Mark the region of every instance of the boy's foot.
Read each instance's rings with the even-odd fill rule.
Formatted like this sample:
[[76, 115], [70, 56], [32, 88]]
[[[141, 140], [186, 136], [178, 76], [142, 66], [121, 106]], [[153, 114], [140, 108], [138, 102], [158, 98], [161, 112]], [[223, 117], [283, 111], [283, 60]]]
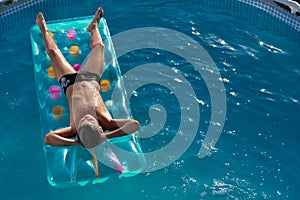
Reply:
[[48, 29], [46, 25], [45, 19], [42, 13], [40, 11], [36, 17], [36, 23], [40, 29], [43, 35], [44, 34], [48, 31]]
[[100, 20], [104, 14], [104, 10], [100, 7], [99, 7], [96, 12], [92, 21], [88, 27], [89, 32], [90, 31], [98, 26], [98, 24]]

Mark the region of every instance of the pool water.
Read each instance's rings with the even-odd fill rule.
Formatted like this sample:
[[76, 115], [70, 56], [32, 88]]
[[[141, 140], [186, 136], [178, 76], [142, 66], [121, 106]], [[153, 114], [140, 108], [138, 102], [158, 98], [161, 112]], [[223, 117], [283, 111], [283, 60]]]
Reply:
[[[197, 135], [185, 153], [172, 164], [160, 170], [141, 174], [135, 177], [109, 181], [103, 184], [77, 188], [58, 189], [50, 186], [46, 179], [46, 166], [43, 151], [43, 147], [33, 72], [33, 66], [29, 30], [34, 21], [35, 14], [29, 14], [23, 18], [19, 17], [18, 25], [7, 25], [7, 29], [1, 30], [0, 41], [0, 81], [1, 85], [0, 94], [1, 123], [0, 130], [0, 199], [96, 199], [114, 199], [118, 198], [133, 199], [298, 199], [299, 171], [300, 161], [298, 157], [300, 138], [297, 133], [299, 128], [300, 90], [298, 85], [300, 80], [299, 57], [299, 33], [278, 20], [266, 14], [262, 11], [234, 1], [224, 1], [224, 5], [218, 1], [192, 1], [188, 3], [155, 0], [143, 2], [129, 2], [125, 1], [85, 3], [77, 1], [78, 4], [45, 2], [45, 7], [37, 8], [30, 8], [30, 13], [36, 13], [40, 10], [44, 12], [46, 19], [50, 20], [93, 14], [98, 4], [105, 8], [105, 16], [112, 36], [123, 31], [141, 27], [163, 27], [181, 32], [199, 43], [210, 55], [221, 74], [226, 93], [227, 106], [226, 119], [221, 136], [213, 150], [208, 156], [201, 158], [197, 156], [211, 119], [211, 101], [207, 86], [202, 76], [194, 70], [193, 66], [178, 55], [158, 49], [143, 49], [130, 52], [118, 58], [122, 73], [126, 74], [136, 67], [148, 63], [158, 63], [166, 65], [189, 81], [196, 95], [187, 101], [197, 101], [201, 115]], [[133, 117], [141, 122], [142, 127], [150, 124], [149, 109], [152, 105], [159, 104], [166, 110], [167, 118], [163, 128], [152, 138], [141, 138], [140, 143], [145, 153], [159, 149], [172, 140], [179, 127], [181, 110], [177, 97], [170, 89], [158, 84], [147, 84], [137, 89], [131, 97], [130, 101]], [[142, 76], [147, 80], [151, 69]], [[22, 11], [14, 17], [28, 12]], [[134, 37], [127, 40], [134, 42]], [[208, 65], [203, 70], [210, 70]], [[122, 48], [115, 45], [115, 49]]]

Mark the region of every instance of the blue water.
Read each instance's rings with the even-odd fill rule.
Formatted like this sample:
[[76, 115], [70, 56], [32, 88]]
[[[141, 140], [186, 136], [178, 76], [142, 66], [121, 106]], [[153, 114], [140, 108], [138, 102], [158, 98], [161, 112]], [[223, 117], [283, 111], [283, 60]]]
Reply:
[[[298, 134], [300, 103], [299, 34], [278, 20], [265, 15], [263, 11], [252, 9], [241, 3], [221, 3], [217, 1], [196, 1], [185, 3], [174, 1], [156, 1], [141, 2], [96, 2], [89, 4], [84, 2], [63, 7], [62, 4], [46, 3], [47, 7], [30, 9], [30, 13], [44, 12], [46, 19], [57, 19], [92, 14], [98, 4], [105, 8], [105, 15], [112, 35], [137, 27], [163, 27], [178, 31], [197, 41], [212, 57], [221, 74], [226, 90], [227, 106], [226, 119], [221, 136], [211, 154], [201, 160], [197, 155], [211, 119], [211, 101], [206, 84], [200, 74], [195, 72], [192, 66], [179, 56], [156, 49], [134, 51], [119, 58], [119, 63], [123, 74], [142, 64], [151, 63], [165, 64], [188, 80], [194, 89], [201, 113], [201, 118], [197, 135], [189, 148], [177, 161], [165, 168], [158, 171], [142, 174], [135, 177], [111, 181], [101, 184], [79, 188], [56, 189], [50, 186], [46, 179], [46, 166], [42, 146], [41, 130], [35, 90], [29, 33], [29, 28], [34, 22], [34, 14], [29, 14], [19, 20], [19, 25], [8, 25], [7, 30], [0, 30], [1, 57], [0, 64], [0, 108], [1, 112], [0, 139], [0, 199], [111, 199], [244, 199], [298, 199], [298, 192], [300, 169], [299, 150], [300, 138]], [[133, 115], [144, 127], [149, 123], [148, 108], [154, 104], [161, 104], [167, 111], [168, 117], [165, 125], [159, 133], [151, 138], [141, 139], [140, 143], [146, 153], [160, 148], [173, 139], [180, 121], [180, 107], [175, 95], [170, 90], [159, 85], [150, 84], [139, 88], [130, 100]], [[245, 7], [247, 12], [239, 11]]]

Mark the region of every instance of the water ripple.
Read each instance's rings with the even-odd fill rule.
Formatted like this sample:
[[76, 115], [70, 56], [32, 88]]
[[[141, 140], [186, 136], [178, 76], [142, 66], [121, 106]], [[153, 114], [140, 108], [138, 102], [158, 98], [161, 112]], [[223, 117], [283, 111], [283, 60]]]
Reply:
[[269, 52], [274, 53], [280, 53], [282, 54], [287, 53], [282, 50], [276, 47], [275, 47], [272, 45], [267, 44], [262, 41], [259, 41], [259, 45], [263, 47], [269, 51]]

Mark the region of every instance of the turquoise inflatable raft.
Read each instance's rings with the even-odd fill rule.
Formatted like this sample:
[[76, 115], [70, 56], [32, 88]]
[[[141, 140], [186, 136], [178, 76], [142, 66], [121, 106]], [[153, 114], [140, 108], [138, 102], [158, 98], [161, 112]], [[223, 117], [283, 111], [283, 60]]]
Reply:
[[[58, 187], [66, 187], [74, 185], [82, 185], [100, 183], [114, 177], [128, 177], [136, 175], [143, 171], [145, 164], [145, 158], [137, 141], [136, 133], [132, 135], [107, 141], [95, 148], [93, 155], [89, 150], [82, 147], [55, 147], [43, 144], [46, 159], [48, 180], [51, 185]], [[49, 132], [58, 128], [69, 126], [69, 110], [67, 100], [56, 79], [44, 46], [42, 35], [38, 27], [35, 24], [30, 31], [32, 46], [35, 79], [42, 131], [42, 138]], [[131, 118], [131, 113], [119, 66], [110, 35], [105, 19], [102, 18], [99, 24], [99, 28], [105, 47], [105, 69], [100, 82], [101, 87], [100, 92], [104, 101], [113, 118]], [[89, 44], [90, 34], [86, 29], [93, 17], [84, 17], [80, 18], [49, 22], [48, 27], [55, 41], [68, 61], [73, 65], [74, 69], [79, 70], [90, 51]]]

